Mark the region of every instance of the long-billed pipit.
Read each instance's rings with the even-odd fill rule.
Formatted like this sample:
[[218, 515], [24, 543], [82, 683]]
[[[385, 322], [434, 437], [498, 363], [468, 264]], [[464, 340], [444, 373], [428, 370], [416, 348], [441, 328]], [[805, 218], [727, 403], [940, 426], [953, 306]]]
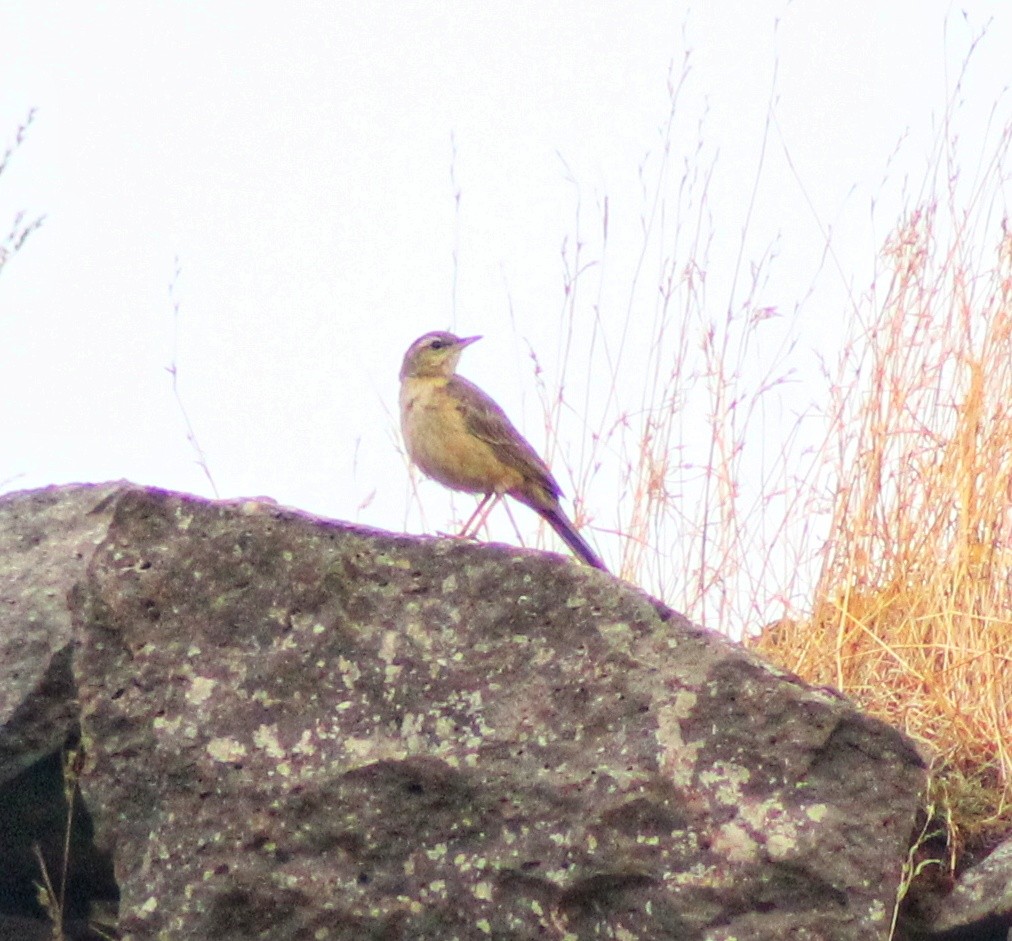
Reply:
[[427, 475], [450, 489], [484, 495], [462, 533], [479, 527], [496, 501], [506, 494], [529, 507], [544, 518], [578, 557], [595, 568], [607, 570], [603, 561], [577, 531], [560, 507], [561, 489], [546, 464], [506, 417], [502, 409], [481, 389], [454, 373], [462, 351], [480, 336], [461, 338], [447, 332], [430, 332], [417, 339], [407, 350], [400, 373], [400, 402], [402, 431], [410, 459]]

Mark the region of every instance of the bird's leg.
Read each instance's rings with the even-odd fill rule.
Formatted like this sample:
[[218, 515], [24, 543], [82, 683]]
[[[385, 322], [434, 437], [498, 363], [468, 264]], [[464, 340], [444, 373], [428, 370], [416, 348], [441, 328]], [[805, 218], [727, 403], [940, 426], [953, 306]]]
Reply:
[[476, 537], [477, 531], [484, 522], [492, 507], [485, 508], [494, 497], [498, 499], [494, 492], [485, 494], [475, 510], [458, 533], [449, 533], [439, 532], [439, 535], [460, 539], [472, 539]]
[[473, 537], [485, 522], [496, 502], [501, 499], [501, 495], [493, 491], [485, 495], [472, 515], [462, 529], [459, 535], [461, 537]]

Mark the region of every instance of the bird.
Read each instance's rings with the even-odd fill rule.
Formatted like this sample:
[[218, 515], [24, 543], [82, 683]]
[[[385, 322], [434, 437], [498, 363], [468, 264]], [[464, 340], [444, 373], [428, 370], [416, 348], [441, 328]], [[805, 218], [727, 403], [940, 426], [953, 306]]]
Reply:
[[409, 458], [425, 475], [453, 490], [484, 495], [461, 535], [478, 530], [497, 501], [507, 495], [536, 511], [556, 532], [578, 558], [590, 566], [607, 572], [606, 564], [579, 533], [560, 506], [562, 490], [546, 464], [493, 399], [473, 383], [455, 373], [462, 352], [482, 336], [459, 337], [446, 331], [433, 331], [420, 337], [407, 349], [400, 372], [400, 412], [402, 432]]

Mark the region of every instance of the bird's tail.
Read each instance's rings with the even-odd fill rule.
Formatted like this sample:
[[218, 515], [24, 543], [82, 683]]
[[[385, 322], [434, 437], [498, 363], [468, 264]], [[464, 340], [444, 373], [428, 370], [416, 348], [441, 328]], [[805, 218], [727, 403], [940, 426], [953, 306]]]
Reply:
[[539, 514], [545, 519], [573, 552], [578, 557], [587, 564], [603, 571], [608, 571], [607, 567], [600, 557], [582, 537], [560, 508], [556, 507], [534, 507]]

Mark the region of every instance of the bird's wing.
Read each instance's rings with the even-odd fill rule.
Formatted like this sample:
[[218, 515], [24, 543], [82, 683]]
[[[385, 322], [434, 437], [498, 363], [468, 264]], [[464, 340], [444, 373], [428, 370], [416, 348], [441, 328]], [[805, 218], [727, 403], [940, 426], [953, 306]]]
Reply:
[[488, 444], [499, 460], [521, 472], [530, 482], [540, 485], [557, 501], [562, 491], [547, 465], [515, 427], [500, 407], [482, 390], [466, 379], [456, 375], [449, 381], [450, 391], [456, 401], [468, 432]]

